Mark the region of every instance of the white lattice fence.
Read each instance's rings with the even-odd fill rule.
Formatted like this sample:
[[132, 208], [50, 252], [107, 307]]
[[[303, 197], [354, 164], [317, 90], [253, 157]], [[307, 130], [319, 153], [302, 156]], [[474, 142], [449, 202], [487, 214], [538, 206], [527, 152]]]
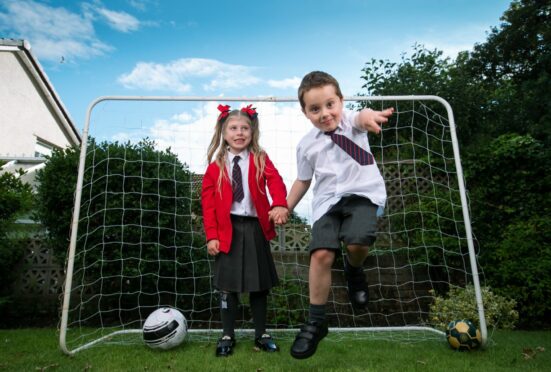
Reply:
[[[51, 251], [46, 248], [40, 238], [30, 239], [23, 261], [20, 266], [21, 271], [18, 279], [15, 284], [15, 294], [19, 296], [48, 297], [57, 297], [61, 292], [64, 279], [64, 273], [62, 267], [55, 259]], [[430, 184], [429, 180], [434, 178], [443, 183], [446, 175], [430, 174], [428, 168], [416, 167], [416, 179], [403, 177], [404, 172], [413, 172], [414, 162], [402, 162], [400, 166], [383, 164], [384, 176], [386, 183], [388, 196], [387, 210], [394, 211], [401, 207], [401, 196], [404, 190], [409, 187], [408, 183], [417, 182], [417, 187], [422, 190], [429, 191]], [[306, 224], [294, 224], [279, 230], [279, 236], [271, 241], [271, 247], [280, 267], [284, 267], [286, 259], [284, 255], [293, 254], [307, 254], [310, 237], [310, 226]], [[378, 242], [378, 246], [388, 244], [389, 239], [386, 235], [385, 227], [388, 222], [387, 218], [383, 216], [380, 221]], [[198, 174], [195, 181], [196, 188], [200, 188], [202, 177]], [[198, 221], [195, 225], [200, 233], [201, 225]], [[303, 261], [307, 264], [308, 261], [306, 257]], [[289, 263], [295, 262], [293, 258]], [[304, 272], [304, 268], [299, 271]]]
[[20, 275], [15, 283], [14, 294], [19, 297], [34, 297], [38, 300], [41, 298], [57, 299], [62, 290], [64, 279], [63, 269], [55, 259], [51, 251], [44, 246], [43, 241], [39, 238], [30, 239], [23, 260], [20, 265]]

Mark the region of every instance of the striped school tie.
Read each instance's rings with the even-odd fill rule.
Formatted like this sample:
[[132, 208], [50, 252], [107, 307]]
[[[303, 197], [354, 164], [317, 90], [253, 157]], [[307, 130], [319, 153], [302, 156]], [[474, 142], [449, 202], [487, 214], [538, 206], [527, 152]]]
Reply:
[[233, 160], [234, 166], [233, 164], [232, 177], [233, 199], [234, 202], [240, 202], [244, 199], [244, 194], [242, 178], [241, 169], [238, 163], [241, 159], [240, 156], [236, 156]]
[[374, 164], [374, 158], [370, 153], [363, 149], [350, 139], [344, 135], [336, 134], [334, 130], [330, 132], [324, 132], [324, 134], [330, 136], [333, 142], [335, 143], [349, 155], [361, 165], [369, 165]]

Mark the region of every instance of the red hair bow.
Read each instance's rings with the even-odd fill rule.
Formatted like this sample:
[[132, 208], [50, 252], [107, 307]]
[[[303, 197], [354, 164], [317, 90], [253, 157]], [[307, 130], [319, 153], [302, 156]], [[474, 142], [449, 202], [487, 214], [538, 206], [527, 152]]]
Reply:
[[257, 117], [258, 113], [257, 113], [255, 108], [252, 107], [252, 104], [248, 105], [248, 106], [241, 108], [241, 112], [246, 113], [249, 117], [251, 120]]
[[230, 111], [230, 106], [228, 105], [223, 105], [219, 104], [218, 106], [218, 110], [221, 112], [218, 118], [218, 120], [224, 119], [225, 118], [229, 115]]

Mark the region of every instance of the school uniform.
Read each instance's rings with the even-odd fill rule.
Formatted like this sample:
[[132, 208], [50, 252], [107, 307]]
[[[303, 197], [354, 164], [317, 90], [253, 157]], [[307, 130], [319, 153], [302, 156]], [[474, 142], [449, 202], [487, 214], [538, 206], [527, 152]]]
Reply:
[[[386, 190], [384, 180], [375, 162], [368, 165], [361, 165], [340, 147], [325, 133], [314, 127], [302, 138], [297, 147], [297, 179], [305, 181], [315, 177], [312, 206], [313, 212], [313, 224], [311, 250], [319, 248], [328, 248], [339, 249], [341, 239], [347, 244], [369, 244], [374, 242], [376, 231], [376, 215], [378, 206], [384, 207], [386, 200]], [[371, 153], [366, 130], [356, 126], [355, 121], [358, 112], [343, 110], [342, 119], [335, 132], [346, 137], [363, 149]], [[352, 209], [361, 209], [365, 207], [369, 211], [361, 213], [362, 218], [346, 219]], [[322, 220], [323, 228], [315, 224], [324, 217], [331, 217], [334, 221]], [[353, 233], [359, 236], [348, 236]]]
[[[253, 154], [246, 150], [236, 155], [229, 153], [225, 170], [226, 174], [219, 189], [218, 182], [220, 170], [216, 163], [209, 164], [203, 179], [202, 195], [203, 221], [207, 241], [218, 239], [220, 243], [220, 253], [215, 257], [214, 286], [221, 291], [234, 292], [256, 292], [270, 289], [279, 282], [268, 242], [276, 236], [274, 225], [269, 220], [268, 212], [273, 207], [278, 206], [287, 207], [285, 186], [280, 175], [267, 155], [264, 171], [257, 180]], [[239, 163], [242, 174], [244, 197], [240, 202], [234, 202], [231, 182], [233, 158], [238, 155], [241, 159]], [[271, 207], [268, 199], [267, 188], [272, 199]]]

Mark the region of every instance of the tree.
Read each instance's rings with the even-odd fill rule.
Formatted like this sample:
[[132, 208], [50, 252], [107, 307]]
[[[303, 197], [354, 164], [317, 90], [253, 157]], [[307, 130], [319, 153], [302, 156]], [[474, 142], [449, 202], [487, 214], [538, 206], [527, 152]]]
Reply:
[[[147, 304], [174, 304], [179, 293], [195, 293], [199, 287], [208, 289], [208, 266], [202, 233], [194, 233], [194, 215], [200, 215], [198, 192], [191, 189], [193, 175], [169, 149], [162, 151], [156, 149], [154, 142], [146, 139], [136, 144], [98, 143], [89, 139], [82, 193], [81, 209], [73, 283], [83, 283], [77, 297], [92, 297], [86, 308], [97, 316], [97, 308], [131, 309], [125, 317]], [[39, 205], [37, 215], [48, 231], [48, 243], [60, 261], [64, 262], [68, 246], [78, 165], [78, 148], [55, 150], [44, 168], [37, 175]], [[101, 293], [120, 294], [120, 296], [93, 296]]]
[[[470, 57], [467, 52], [460, 53], [455, 61], [443, 56], [443, 51], [426, 49], [423, 45], [415, 44], [411, 56], [403, 54], [399, 63], [373, 59], [366, 64], [362, 71], [366, 92], [358, 95], [434, 95], [442, 97], [450, 103], [454, 111], [457, 127], [457, 132], [461, 148], [468, 151], [468, 146], [479, 144], [479, 139], [487, 137], [487, 108], [486, 102], [490, 94], [485, 87], [479, 84], [466, 67]], [[442, 105], [427, 103], [434, 112], [445, 115]], [[403, 118], [402, 122], [412, 122], [407, 118]]]
[[473, 77], [483, 85], [494, 91], [492, 105], [492, 114], [497, 117], [500, 133], [511, 132], [530, 135], [542, 141], [548, 146], [551, 142], [551, 101], [549, 97], [549, 88], [551, 84], [551, 3], [547, 0], [515, 0], [501, 18], [502, 24], [498, 27], [493, 27], [485, 43], [476, 44], [467, 64]]
[[411, 57], [404, 55], [399, 63], [371, 60], [363, 70], [367, 94], [380, 95], [431, 94], [441, 96], [449, 102], [453, 108], [472, 210], [472, 225], [480, 254], [480, 261], [487, 280], [497, 292], [513, 297], [519, 305], [521, 326], [549, 326], [549, 316], [551, 309], [548, 292], [542, 290], [549, 281], [550, 264], [548, 248], [545, 244], [549, 231], [536, 232], [549, 227], [548, 215], [551, 207], [547, 193], [551, 186], [548, 170], [551, 165], [551, 101], [548, 96], [551, 82], [551, 2], [542, 0], [517, 0], [512, 3], [501, 19], [501, 25], [492, 29], [485, 42], [474, 46], [473, 52], [461, 52], [454, 61], [443, 57], [441, 52], [415, 45]]
[[22, 240], [14, 236], [15, 224], [16, 219], [26, 213], [31, 209], [33, 200], [31, 185], [22, 182], [17, 175], [21, 175], [24, 171], [15, 174], [8, 172], [0, 173], [0, 282], [3, 283], [0, 292], [0, 307], [10, 300], [11, 286], [8, 284], [13, 282], [15, 272], [13, 269], [23, 256], [25, 247]]
[[543, 143], [527, 135], [508, 134], [499, 137], [475, 154], [469, 154], [465, 160], [466, 176], [469, 182], [473, 221], [480, 247], [480, 262], [484, 270], [489, 285], [499, 293], [515, 299], [518, 303], [520, 316], [520, 326], [533, 328], [550, 325], [549, 321], [551, 313], [551, 247], [548, 242], [551, 234], [551, 201], [547, 193], [551, 186], [551, 175], [546, 170], [551, 167], [551, 158]]

